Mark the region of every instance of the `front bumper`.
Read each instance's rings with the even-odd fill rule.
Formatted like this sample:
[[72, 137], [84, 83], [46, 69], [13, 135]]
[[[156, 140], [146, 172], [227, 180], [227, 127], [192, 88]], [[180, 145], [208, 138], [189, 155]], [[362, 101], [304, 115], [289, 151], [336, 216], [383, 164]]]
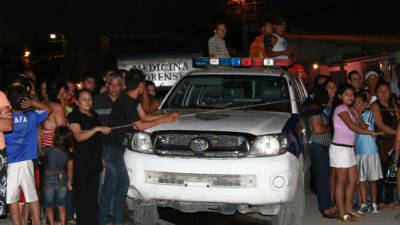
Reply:
[[289, 153], [274, 157], [217, 159], [168, 157], [161, 157], [156, 155], [146, 154], [126, 150], [124, 156], [130, 180], [130, 189], [136, 193], [130, 192], [131, 197], [140, 198], [145, 201], [152, 200], [166, 200], [196, 202], [211, 202], [256, 205], [275, 204], [292, 200], [297, 188], [297, 182], [300, 168], [298, 158]]

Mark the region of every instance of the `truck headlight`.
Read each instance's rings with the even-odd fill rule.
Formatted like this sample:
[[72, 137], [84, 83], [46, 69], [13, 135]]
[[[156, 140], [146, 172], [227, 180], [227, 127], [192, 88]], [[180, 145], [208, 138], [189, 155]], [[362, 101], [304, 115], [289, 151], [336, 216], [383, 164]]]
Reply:
[[288, 136], [285, 134], [271, 134], [267, 135], [259, 136], [255, 139], [250, 151], [249, 156], [255, 156], [253, 157], [262, 156], [274, 156], [278, 155], [283, 154], [286, 152], [290, 145]]
[[131, 149], [135, 151], [146, 153], [151, 153], [153, 152], [153, 148], [152, 144], [151, 137], [148, 133], [143, 132], [139, 132], [134, 134], [129, 142]]

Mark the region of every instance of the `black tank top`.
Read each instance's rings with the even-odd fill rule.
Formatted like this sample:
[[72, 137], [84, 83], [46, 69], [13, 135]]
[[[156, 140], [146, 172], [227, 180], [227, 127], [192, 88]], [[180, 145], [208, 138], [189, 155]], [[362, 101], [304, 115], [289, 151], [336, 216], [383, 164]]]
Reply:
[[387, 108], [378, 100], [376, 100], [380, 110], [382, 118], [384, 124], [396, 130], [397, 126], [397, 120], [395, 108], [391, 101], [389, 101], [389, 107]]

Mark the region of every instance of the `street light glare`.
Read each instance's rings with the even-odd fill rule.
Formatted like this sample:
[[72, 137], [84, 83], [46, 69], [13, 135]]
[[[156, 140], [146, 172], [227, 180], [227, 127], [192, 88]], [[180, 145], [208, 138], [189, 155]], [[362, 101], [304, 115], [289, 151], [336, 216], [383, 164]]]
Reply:
[[319, 66], [316, 62], [314, 65], [313, 63], [313, 68], [314, 70], [318, 69]]
[[52, 39], [56, 39], [56, 34], [50, 34], [50, 38]]
[[25, 57], [29, 57], [30, 55], [30, 51], [25, 51], [24, 56]]

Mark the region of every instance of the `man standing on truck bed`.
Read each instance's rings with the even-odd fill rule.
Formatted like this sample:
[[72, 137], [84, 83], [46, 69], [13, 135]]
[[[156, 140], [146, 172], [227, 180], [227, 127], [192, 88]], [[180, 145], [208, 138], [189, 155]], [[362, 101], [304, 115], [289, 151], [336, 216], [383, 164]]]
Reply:
[[268, 21], [265, 21], [261, 26], [261, 33], [260, 35], [256, 37], [250, 46], [250, 57], [253, 58], [268, 58], [268, 56], [273, 47], [272, 40], [273, 26], [272, 22]]
[[227, 31], [226, 25], [225, 24], [220, 22], [215, 24], [214, 31], [215, 35], [209, 39], [208, 44], [209, 55], [210, 57], [221, 58], [230, 58], [230, 54], [227, 47], [226, 42], [224, 39], [226, 35]]
[[164, 122], [172, 122], [179, 118], [178, 113], [155, 115], [147, 114], [140, 103], [139, 97], [146, 91], [143, 72], [137, 69], [133, 69], [127, 73], [125, 79], [126, 91], [121, 93], [112, 105], [111, 113], [108, 120], [108, 124], [110, 128], [130, 124], [133, 126], [122, 128], [114, 129], [109, 135], [104, 138], [103, 154], [106, 170], [104, 182], [102, 190], [100, 194], [99, 209], [100, 209], [99, 216], [100, 225], [105, 225], [109, 223], [108, 219], [111, 197], [114, 196], [113, 221], [113, 225], [121, 225], [123, 221], [124, 204], [129, 186], [129, 179], [124, 159], [124, 148], [123, 141], [126, 134], [134, 131], [133, 127], [136, 127], [140, 132]]
[[292, 54], [284, 37], [286, 32], [286, 22], [284, 18], [280, 17], [276, 17], [273, 21], [274, 31], [272, 41], [273, 45], [272, 49], [271, 56], [277, 59], [288, 59]]

